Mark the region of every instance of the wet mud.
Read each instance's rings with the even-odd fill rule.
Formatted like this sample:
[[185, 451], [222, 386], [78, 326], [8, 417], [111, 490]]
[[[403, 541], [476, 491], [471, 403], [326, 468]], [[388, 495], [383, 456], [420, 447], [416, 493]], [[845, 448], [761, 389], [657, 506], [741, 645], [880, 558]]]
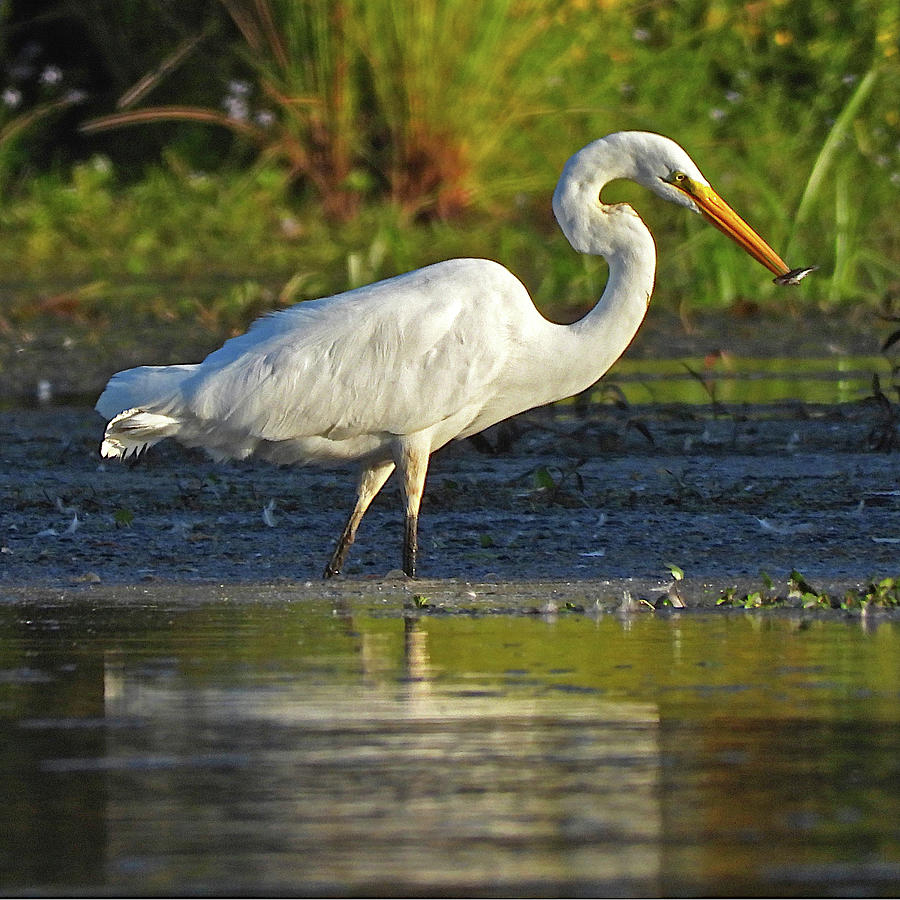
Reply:
[[490, 430], [482, 440], [454, 443], [433, 456], [420, 522], [420, 580], [408, 582], [400, 572], [402, 520], [399, 491], [390, 481], [365, 518], [343, 576], [323, 583], [320, 574], [354, 499], [353, 469], [278, 468], [262, 463], [218, 464], [166, 441], [133, 465], [101, 461], [97, 452], [104, 422], [88, 408], [52, 407], [1, 413], [0, 591], [10, 598], [63, 591], [137, 597], [128, 590], [178, 588], [186, 595], [220, 593], [230, 585], [257, 585], [269, 597], [351, 597], [383, 593], [426, 604], [429, 610], [539, 610], [547, 603], [562, 609], [593, 603], [620, 603], [626, 590], [636, 598], [657, 598], [671, 584], [670, 565], [686, 573], [679, 588], [688, 605], [712, 606], [728, 587], [759, 588], [765, 571], [782, 591], [791, 570], [799, 570], [820, 590], [841, 590], [900, 572], [900, 454], [872, 450], [884, 428], [876, 408], [864, 402], [821, 407], [793, 404], [735, 409], [690, 406], [559, 408], [531, 413]]

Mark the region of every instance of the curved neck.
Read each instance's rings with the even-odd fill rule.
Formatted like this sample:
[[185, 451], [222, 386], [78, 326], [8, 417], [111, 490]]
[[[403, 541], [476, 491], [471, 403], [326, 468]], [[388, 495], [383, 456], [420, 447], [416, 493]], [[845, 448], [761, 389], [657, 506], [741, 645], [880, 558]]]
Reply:
[[590, 312], [571, 326], [562, 326], [553, 342], [553, 359], [547, 361], [568, 391], [564, 396], [584, 390], [606, 372], [630, 344], [645, 316], [654, 286], [656, 251], [652, 235], [637, 213], [627, 204], [603, 204], [599, 194], [608, 182], [618, 178], [627, 178], [647, 184], [639, 155], [622, 146], [615, 135], [588, 145], [567, 162], [553, 197], [553, 208], [561, 228], [574, 248], [583, 253], [604, 256], [609, 266], [609, 277], [603, 294]]
[[603, 341], [593, 358], [599, 362], [598, 355], [609, 358], [607, 366], [612, 364], [630, 343], [647, 313], [655, 282], [655, 246], [649, 231], [643, 227], [645, 240], [624, 250], [606, 255], [609, 271], [608, 280], [601, 296], [593, 308], [581, 319], [568, 327], [581, 340], [596, 338]]
[[570, 397], [590, 387], [607, 371], [629, 346], [645, 317], [653, 286], [655, 263], [651, 239], [649, 253], [614, 254], [608, 257], [609, 276], [604, 292], [593, 308], [581, 319], [570, 325], [554, 324], [540, 317], [528, 343], [528, 366], [522, 366], [523, 380], [519, 386], [531, 399], [533, 407]]
[[618, 253], [607, 256], [609, 275], [606, 286], [598, 302], [583, 318], [569, 326], [563, 326], [565, 332], [557, 352], [565, 374], [567, 396], [584, 390], [600, 378], [627, 349], [637, 332], [647, 312], [654, 284], [655, 268], [654, 246], [649, 231], [645, 231], [650, 246], [644, 245], [644, 253], [636, 246], [631, 253]]

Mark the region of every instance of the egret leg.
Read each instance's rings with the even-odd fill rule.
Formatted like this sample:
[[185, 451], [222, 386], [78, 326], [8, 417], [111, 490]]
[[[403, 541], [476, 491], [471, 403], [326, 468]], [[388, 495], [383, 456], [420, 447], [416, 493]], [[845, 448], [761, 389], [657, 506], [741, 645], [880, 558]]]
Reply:
[[415, 577], [418, 552], [418, 544], [417, 535], [418, 517], [430, 455], [430, 447], [423, 442], [408, 441], [401, 445], [396, 461], [402, 477], [401, 485], [405, 503], [405, 514], [403, 570], [410, 577]]
[[403, 570], [409, 577], [414, 578], [416, 574], [418, 551], [417, 531], [418, 519], [417, 514], [408, 514], [405, 519], [404, 538]]
[[323, 578], [329, 578], [340, 573], [350, 547], [354, 541], [358, 527], [368, 507], [395, 468], [394, 462], [389, 460], [376, 463], [362, 470], [359, 479], [356, 504], [344, 528], [337, 545], [323, 573]]

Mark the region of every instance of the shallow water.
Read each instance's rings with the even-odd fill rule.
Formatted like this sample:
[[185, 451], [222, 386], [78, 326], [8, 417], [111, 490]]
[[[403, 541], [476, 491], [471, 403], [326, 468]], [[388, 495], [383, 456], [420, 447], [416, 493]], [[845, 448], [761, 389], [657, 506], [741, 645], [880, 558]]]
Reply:
[[292, 602], [277, 592], [228, 588], [209, 601], [170, 585], [109, 602], [86, 595], [72, 601], [25, 603], [8, 596], [0, 612], [0, 692], [2, 781], [0, 883], [4, 892], [395, 894], [717, 894], [895, 895], [900, 888], [900, 684], [900, 625], [717, 613], [670, 615], [402, 615], [402, 597]]
[[713, 400], [726, 404], [766, 404], [791, 401], [813, 404], [825, 404], [855, 402], [871, 395], [873, 374], [878, 374], [884, 387], [890, 384], [890, 366], [886, 357], [870, 356], [833, 355], [819, 358], [748, 358], [735, 356], [677, 359], [631, 359], [626, 356], [617, 362], [596, 392], [602, 397], [606, 382], [614, 383], [630, 404], [667, 403], [707, 404]]
[[[713, 401], [730, 405], [770, 404], [788, 401], [811, 404], [832, 404], [854, 402], [872, 395], [872, 377], [877, 373], [885, 389], [891, 384], [891, 363], [886, 355], [860, 354], [829, 354], [811, 357], [768, 357], [713, 353], [709, 356], [622, 356], [594, 388], [590, 397], [603, 405], [612, 396], [622, 397], [631, 405], [662, 404], [685, 404], [703, 406]], [[65, 379], [69, 373], [46, 370], [41, 378], [20, 380], [15, 390], [4, 390], [0, 410], [59, 405], [93, 406], [105, 382], [99, 377], [88, 391], [76, 390]]]

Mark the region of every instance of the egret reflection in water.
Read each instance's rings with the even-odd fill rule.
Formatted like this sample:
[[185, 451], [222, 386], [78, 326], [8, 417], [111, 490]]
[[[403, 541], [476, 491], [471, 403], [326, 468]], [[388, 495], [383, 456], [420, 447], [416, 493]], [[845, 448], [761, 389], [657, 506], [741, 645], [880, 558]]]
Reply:
[[870, 893], [888, 894], [899, 882], [897, 687], [883, 675], [898, 668], [897, 623], [871, 620], [868, 625], [724, 615], [399, 616], [394, 597], [338, 608], [330, 601], [294, 603], [228, 591], [200, 606], [192, 596], [149, 589], [145, 607], [64, 604], [40, 609], [4, 608], [0, 619], [7, 661], [3, 695], [8, 725], [1, 741], [10, 802], [1, 814], [15, 850], [3, 859], [4, 886], [150, 892], [419, 893], [613, 893], [782, 892], [793, 887], [866, 885]]

